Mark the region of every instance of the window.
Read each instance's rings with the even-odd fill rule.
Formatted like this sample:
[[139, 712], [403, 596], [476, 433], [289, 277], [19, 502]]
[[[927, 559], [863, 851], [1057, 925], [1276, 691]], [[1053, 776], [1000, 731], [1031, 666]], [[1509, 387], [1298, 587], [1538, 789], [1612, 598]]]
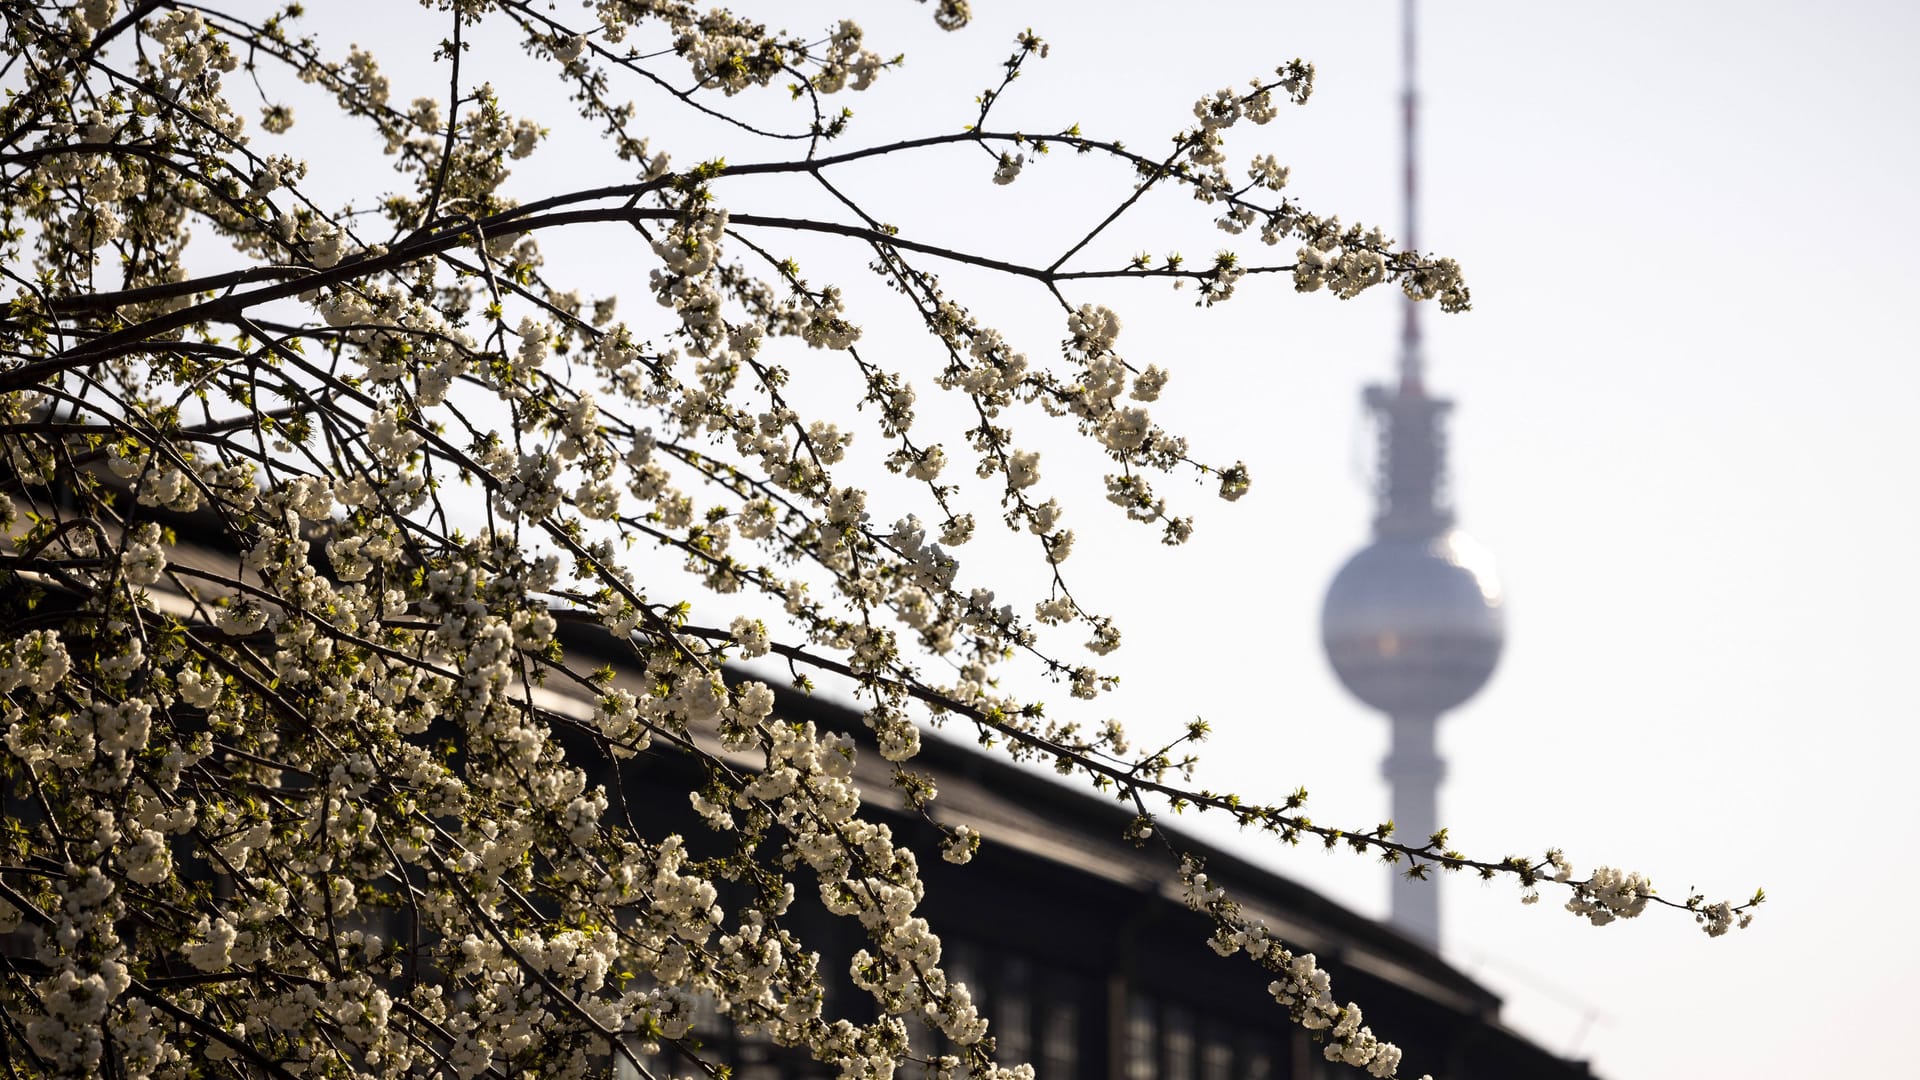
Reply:
[[986, 978], [987, 970], [979, 949], [963, 942], [955, 942], [947, 948], [943, 965], [950, 984], [965, 984], [976, 1007], [985, 1013], [988, 999]]
[[646, 1072], [642, 1073], [624, 1053], [613, 1053], [613, 1075], [616, 1080], [643, 1080], [647, 1072], [657, 1078], [671, 1075], [671, 1062], [668, 1053], [663, 1046], [659, 1052], [648, 1054], [642, 1047], [641, 1041], [636, 1038], [627, 1038], [626, 1044]]
[[997, 1059], [1004, 1063], [1028, 1062], [1033, 1058], [1031, 982], [1032, 974], [1028, 962], [1018, 957], [1008, 957], [1003, 968], [994, 1008], [986, 1014], [997, 1042]]
[[[1069, 972], [1048, 969], [1023, 956], [954, 939], [944, 949], [943, 965], [950, 983], [965, 983], [980, 1013], [990, 1022], [989, 1033], [996, 1041], [995, 1059], [1003, 1064], [1032, 1063], [1037, 1080], [1081, 1080], [1085, 1073], [1084, 1044], [1088, 1034], [1083, 1017], [1092, 998], [1092, 983]], [[907, 1021], [911, 1051], [918, 1056], [958, 1052], [942, 1035], [916, 1020]], [[924, 1070], [914, 1067], [897, 1074], [900, 1080], [918, 1080]], [[1150, 1067], [1145, 1080], [1159, 1080]]]
[[[904, 1017], [910, 1055], [923, 1060], [941, 1053], [942, 1036], [916, 1014]], [[910, 1063], [901, 1069], [901, 1075], [911, 1078], [927, 1076], [929, 1071], [923, 1066]]]
[[1280, 1074], [1276, 1071], [1270, 1046], [1266, 1039], [1252, 1034], [1243, 1034], [1239, 1049], [1240, 1066], [1239, 1074], [1247, 1080], [1274, 1080]]
[[1194, 1024], [1192, 1014], [1185, 1009], [1169, 1005], [1162, 1012], [1163, 1040], [1162, 1045], [1164, 1062], [1160, 1080], [1194, 1080], [1195, 1048]]
[[1154, 1002], [1145, 995], [1136, 993], [1129, 996], [1125, 1025], [1122, 1037], [1122, 1075], [1125, 1080], [1156, 1080], [1156, 1041], [1157, 1029]]
[[1062, 978], [1054, 981], [1043, 1007], [1041, 1025], [1041, 1052], [1037, 1072], [1038, 1080], [1079, 1080], [1080, 1005], [1076, 986], [1069, 980]]
[[[1216, 1025], [1208, 1024], [1200, 1047], [1199, 1080], [1235, 1080], [1233, 1047], [1230, 1033]], [[1252, 1080], [1252, 1075], [1249, 1071], [1247, 1080]]]

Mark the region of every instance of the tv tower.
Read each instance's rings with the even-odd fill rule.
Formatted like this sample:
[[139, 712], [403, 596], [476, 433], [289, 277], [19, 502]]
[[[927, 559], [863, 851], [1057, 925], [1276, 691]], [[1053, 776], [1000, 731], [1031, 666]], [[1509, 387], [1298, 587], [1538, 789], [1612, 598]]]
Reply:
[[[1489, 554], [1457, 527], [1447, 492], [1443, 422], [1453, 403], [1427, 394], [1418, 304], [1404, 300], [1397, 385], [1366, 387], [1362, 400], [1378, 424], [1379, 443], [1372, 542], [1351, 558], [1332, 579], [1322, 612], [1322, 637], [1331, 665], [1346, 688], [1364, 703], [1387, 714], [1391, 722], [1391, 746], [1381, 770], [1390, 784], [1395, 837], [1418, 847], [1438, 828], [1437, 792], [1446, 770], [1435, 745], [1439, 716], [1467, 701], [1486, 683], [1498, 661], [1504, 641], [1504, 604]], [[1416, 250], [1417, 198], [1414, 0], [1403, 0], [1403, 122], [1405, 249]], [[1410, 934], [1437, 947], [1440, 921], [1437, 881], [1406, 880], [1399, 865], [1392, 884], [1390, 920]]]

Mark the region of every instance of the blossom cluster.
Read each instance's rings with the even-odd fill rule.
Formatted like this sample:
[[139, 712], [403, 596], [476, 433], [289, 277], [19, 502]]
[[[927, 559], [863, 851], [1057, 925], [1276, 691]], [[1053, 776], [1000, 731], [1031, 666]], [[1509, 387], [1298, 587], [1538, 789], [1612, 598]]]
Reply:
[[1199, 860], [1183, 855], [1179, 869], [1187, 906], [1210, 916], [1215, 928], [1209, 943], [1217, 954], [1228, 957], [1244, 951], [1251, 960], [1277, 977], [1268, 985], [1269, 994], [1293, 1019], [1322, 1043], [1325, 1060], [1363, 1068], [1373, 1077], [1396, 1077], [1403, 1053], [1395, 1044], [1379, 1040], [1363, 1022], [1362, 1009], [1355, 1003], [1339, 1004], [1332, 994], [1331, 980], [1312, 954], [1296, 954], [1274, 938], [1260, 921], [1245, 916], [1223, 887], [1210, 879]]

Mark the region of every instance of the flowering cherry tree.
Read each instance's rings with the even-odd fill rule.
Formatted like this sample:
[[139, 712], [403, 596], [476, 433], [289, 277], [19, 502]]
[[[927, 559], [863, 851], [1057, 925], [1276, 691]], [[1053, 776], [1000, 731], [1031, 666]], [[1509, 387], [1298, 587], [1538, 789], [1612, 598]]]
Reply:
[[[1323, 1039], [1328, 1058], [1392, 1077], [1401, 1062], [1314, 964], [1246, 916], [1156, 824], [1156, 814], [1197, 805], [1290, 841], [1352, 846], [1422, 876], [1438, 868], [1569, 890], [1568, 908], [1598, 924], [1659, 904], [1690, 910], [1711, 934], [1748, 921], [1751, 905], [1661, 898], [1642, 876], [1605, 868], [1579, 878], [1564, 857], [1479, 859], [1382, 827], [1342, 832], [1304, 817], [1304, 792], [1273, 801], [1193, 790], [1187, 742], [1138, 753], [1117, 724], [1092, 729], [1048, 717], [1034, 691], [1106, 694], [1120, 628], [1076, 599], [1066, 575], [1075, 535], [1045, 487], [1036, 425], [1088, 440], [1109, 464], [1108, 509], [1179, 545], [1193, 529], [1154, 484], [1191, 473], [1232, 501], [1249, 489], [1243, 465], [1202, 461], [1150, 415], [1170, 373], [1125, 359], [1116, 312], [1075, 295], [1084, 282], [1158, 278], [1210, 305], [1257, 286], [1350, 296], [1380, 284], [1458, 311], [1470, 300], [1457, 266], [1296, 204], [1272, 155], [1229, 156], [1228, 139], [1309, 98], [1313, 69], [1301, 60], [1197, 101], [1192, 124], [1150, 153], [1075, 127], [1038, 133], [1000, 125], [999, 99], [1048, 46], [1024, 34], [967, 122], [904, 141], [864, 143], [834, 94], [883, 90], [895, 65], [854, 23], [786, 9], [794, 34], [680, 0], [425, 0], [445, 34], [436, 51], [400, 58], [446, 91], [399, 102], [374, 53], [304, 36], [300, 8], [176, 0], [6, 1], [0, 172], [7, 310], [0, 319], [1, 765], [9, 814], [0, 842], [0, 1059], [11, 1076], [581, 1077], [667, 1058], [683, 1073], [719, 1075], [687, 1037], [696, 1000], [847, 1077], [888, 1077], [909, 1058], [908, 1020], [936, 1027], [953, 1051], [920, 1064], [939, 1077], [1031, 1077], [1028, 1066], [1002, 1061], [966, 987], [945, 977], [913, 852], [862, 808], [851, 735], [783, 717], [758, 671], [846, 686], [909, 805], [924, 811], [937, 792], [912, 766], [925, 724], [946, 721], [1130, 801], [1135, 842], [1167, 847], [1167, 870], [1215, 925], [1211, 946], [1269, 969], [1278, 1010]], [[1078, 242], [1048, 262], [932, 242], [874, 215], [836, 181], [852, 169], [952, 151], [977, 156], [979, 184], [1013, 185], [1040, 160], [1119, 183]], [[560, 88], [617, 183], [529, 194], [508, 178], [553, 135], [473, 65], [479, 40], [519, 45], [518, 87]], [[1204, 260], [1093, 261], [1094, 240], [1155, 190], [1192, 196], [1196, 230], [1233, 245]], [[627, 815], [617, 762], [644, 753], [682, 755], [703, 779], [680, 795], [724, 842], [711, 858]], [[824, 1008], [820, 956], [786, 924], [801, 893], [860, 928], [852, 974], [879, 1019], [854, 1023]], [[994, 272], [1057, 311], [1062, 337], [1028, 355], [940, 280], [954, 266]], [[1045, 591], [1002, 603], [965, 556], [982, 514], [1025, 538]], [[649, 295], [596, 296], [542, 245], [587, 229], [622, 247]], [[672, 110], [733, 133], [725, 160], [675, 161], [658, 145]], [[879, 284], [848, 290], [804, 277], [795, 252], [859, 250]], [[902, 310], [923, 329], [917, 352], [863, 352], [862, 311]], [[806, 415], [808, 372], [833, 368], [862, 387], [859, 414]], [[306, 157], [354, 155], [355, 208], [329, 200]], [[302, 141], [301, 93], [361, 139]], [[762, 203], [770, 176], [810, 186], [816, 213]], [[617, 671], [561, 647], [584, 630], [624, 651]], [[939, 855], [964, 864], [980, 836], [949, 822]], [[935, 0], [929, 14], [948, 31], [968, 23], [967, 0]], [[961, 423], [916, 418], [926, 392]]]

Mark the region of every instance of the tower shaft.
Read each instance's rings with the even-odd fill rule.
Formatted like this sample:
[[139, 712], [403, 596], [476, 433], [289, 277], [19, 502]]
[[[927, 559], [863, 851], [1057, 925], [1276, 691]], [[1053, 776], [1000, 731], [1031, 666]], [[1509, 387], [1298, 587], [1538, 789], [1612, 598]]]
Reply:
[[[1445, 775], [1445, 764], [1437, 752], [1438, 713], [1401, 712], [1391, 715], [1392, 731], [1389, 754], [1382, 764], [1382, 776], [1390, 783], [1395, 840], [1419, 847], [1438, 829], [1437, 794]], [[1440, 899], [1437, 879], [1412, 880], [1397, 872], [1391, 890], [1391, 920], [1404, 931], [1435, 948], [1440, 937]]]

